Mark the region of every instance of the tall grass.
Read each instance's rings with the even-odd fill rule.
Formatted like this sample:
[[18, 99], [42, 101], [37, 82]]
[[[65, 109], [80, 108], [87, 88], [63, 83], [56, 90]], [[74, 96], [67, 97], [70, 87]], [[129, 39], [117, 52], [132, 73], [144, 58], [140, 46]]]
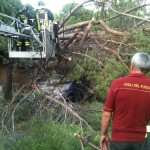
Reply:
[[[0, 150], [81, 150], [81, 146], [79, 141], [74, 135], [76, 132], [80, 133], [80, 128], [72, 124], [68, 125], [64, 124], [59, 124], [58, 122], [50, 121], [43, 121], [35, 118], [31, 120], [18, 125], [17, 128], [17, 132], [15, 133], [3, 136], [1, 134], [0, 138], [1, 142], [0, 143]], [[93, 149], [89, 146], [85, 146], [85, 150], [91, 150]], [[96, 140], [97, 136], [93, 139]], [[99, 141], [99, 137], [97, 140]]]

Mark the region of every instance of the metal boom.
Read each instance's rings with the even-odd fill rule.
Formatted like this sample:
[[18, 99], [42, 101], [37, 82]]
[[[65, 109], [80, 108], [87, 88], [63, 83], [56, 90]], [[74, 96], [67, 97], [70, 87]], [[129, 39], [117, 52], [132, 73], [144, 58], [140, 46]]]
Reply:
[[[46, 28], [45, 21], [46, 20], [42, 20], [43, 26], [45, 27], [41, 33], [37, 32], [32, 26], [22, 23], [17, 19], [4, 14], [0, 13], [0, 16], [2, 16], [5, 18], [10, 19], [12, 23], [9, 25], [0, 20], [0, 36], [3, 36], [8, 38], [8, 47], [9, 57], [12, 58], [47, 58], [54, 57], [55, 55], [55, 43], [53, 42], [55, 37], [54, 34], [55, 36], [53, 29], [53, 22], [50, 22], [49, 27], [50, 28]], [[26, 50], [17, 49], [16, 44], [16, 42], [22, 40], [26, 40], [27, 38], [30, 42], [30, 47]], [[43, 37], [40, 40], [39, 36]]]

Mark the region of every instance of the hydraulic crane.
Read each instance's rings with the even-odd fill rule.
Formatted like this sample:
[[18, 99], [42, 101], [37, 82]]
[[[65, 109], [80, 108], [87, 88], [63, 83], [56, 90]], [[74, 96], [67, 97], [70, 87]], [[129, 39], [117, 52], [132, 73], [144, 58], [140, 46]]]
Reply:
[[[45, 20], [40, 20], [41, 23], [43, 27], [45, 27], [41, 32], [42, 33], [37, 32], [33, 27], [26, 24], [21, 23], [19, 20], [13, 17], [0, 13], [0, 16], [6, 17], [7, 19], [11, 20], [11, 24], [6, 24], [0, 20], [0, 36], [4, 36], [7, 37], [8, 41], [8, 48], [9, 58], [47, 58], [54, 57], [55, 55], [55, 35], [53, 29], [53, 22], [49, 21], [49, 25], [50, 26], [46, 27], [46, 22]], [[30, 45], [28, 49], [26, 51], [22, 51], [21, 49], [18, 50], [16, 46], [16, 41], [22, 40], [23, 39], [27, 39], [30, 41]]]
[[[17, 58], [20, 59], [24, 58], [37, 59], [43, 59], [47, 60], [50, 58], [55, 57], [55, 53], [56, 41], [54, 30], [54, 23], [50, 21], [49, 20], [48, 26], [46, 26], [47, 22], [44, 20], [40, 20], [40, 22], [42, 26], [43, 27], [41, 32], [36, 31], [33, 27], [26, 24], [22, 23], [17, 19], [4, 14], [0, 13], [0, 17], [6, 18], [12, 23], [8, 24], [4, 23], [1, 19], [0, 22], [0, 36], [3, 36], [7, 38], [8, 42], [8, 52], [10, 60], [9, 66], [8, 67], [8, 71], [6, 87], [4, 93], [5, 93], [4, 97], [9, 100], [10, 99], [12, 98], [12, 75], [13, 63], [11, 63], [12, 60]], [[28, 47], [28, 49], [25, 49], [25, 50], [20, 47], [18, 48], [16, 44], [17, 41], [21, 41], [22, 40], [28, 40], [30, 44]]]

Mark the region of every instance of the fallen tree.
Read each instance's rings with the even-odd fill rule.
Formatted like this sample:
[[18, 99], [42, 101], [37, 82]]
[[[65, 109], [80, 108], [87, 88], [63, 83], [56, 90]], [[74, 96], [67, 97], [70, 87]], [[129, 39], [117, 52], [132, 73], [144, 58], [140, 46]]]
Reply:
[[[118, 14], [109, 18], [108, 18], [96, 20], [94, 18], [91, 20], [80, 22], [73, 24], [65, 26], [65, 24], [67, 21], [75, 12], [77, 10], [86, 3], [91, 2], [91, 0], [88, 0], [78, 5], [67, 13], [65, 17], [61, 20], [59, 24], [59, 28], [58, 32], [60, 41], [60, 49], [64, 50], [67, 49], [74, 49], [83, 47], [83, 49], [87, 47], [88, 45], [86, 46], [85, 47], [86, 41], [86, 40], [91, 39], [91, 41], [95, 44], [100, 48], [113, 54], [115, 54], [119, 61], [127, 68], [126, 61], [121, 57], [119, 53], [122, 48], [127, 47], [131, 47], [131, 45], [134, 45], [133, 49], [137, 50], [138, 48], [136, 43], [131, 43], [123, 42], [125, 37], [130, 37], [130, 35], [134, 29], [135, 27], [139, 27], [146, 22], [149, 22], [149, 18], [145, 18], [129, 14], [136, 11], [149, 5], [150, 4], [146, 4], [132, 8], [126, 11], [122, 12], [116, 10], [110, 5], [107, 7], [111, 10], [116, 13]], [[130, 18], [136, 19], [136, 25], [126, 30], [122, 31], [122, 29], [116, 28], [115, 29], [109, 26], [109, 21], [110, 21], [122, 16], [126, 16]], [[140, 31], [147, 31], [150, 29], [146, 27], [142, 27], [142, 28], [143, 29], [139, 28]], [[88, 43], [91, 48], [93, 46]], [[93, 31], [96, 30], [93, 28], [97, 28], [97, 31]], [[120, 45], [117, 48], [116, 45]], [[115, 37], [116, 40], [112, 39]], [[97, 38], [101, 40], [99, 40], [95, 39]], [[103, 43], [105, 43], [105, 47], [104, 45]]]

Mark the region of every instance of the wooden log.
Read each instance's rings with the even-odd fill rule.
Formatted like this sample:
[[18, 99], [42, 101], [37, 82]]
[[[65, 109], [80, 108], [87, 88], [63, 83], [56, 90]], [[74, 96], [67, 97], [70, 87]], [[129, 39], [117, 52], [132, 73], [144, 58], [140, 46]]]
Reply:
[[84, 26], [87, 26], [89, 22], [90, 21], [86, 21], [78, 23], [72, 25], [66, 26], [62, 28], [58, 31], [58, 34], [60, 34], [70, 30], [74, 30], [78, 28], [80, 28]]
[[92, 19], [89, 23], [84, 33], [83, 34], [82, 41], [81, 39], [80, 45], [82, 45], [86, 38], [87, 38], [88, 34], [90, 31], [90, 30], [94, 24], [95, 20], [93, 17]]
[[[92, 23], [96, 25], [99, 24], [108, 32], [112, 34], [120, 36], [123, 36], [129, 33], [127, 32], [122, 32], [111, 29], [103, 20], [97, 20], [99, 21], [95, 21]], [[87, 26], [90, 22], [91, 21], [86, 21], [82, 22], [75, 24], [67, 26], [59, 30], [58, 34], [60, 34], [70, 30], [72, 30], [83, 27], [83, 26]]]
[[114, 30], [109, 28], [105, 22], [101, 20], [99, 20], [100, 25], [102, 25], [106, 30], [106, 31], [115, 35], [118, 35], [123, 36], [127, 34], [129, 32], [122, 32]]
[[78, 29], [77, 29], [74, 34], [68, 41], [65, 45], [64, 48], [65, 49], [70, 45], [77, 36], [79, 34], [80, 30]]

